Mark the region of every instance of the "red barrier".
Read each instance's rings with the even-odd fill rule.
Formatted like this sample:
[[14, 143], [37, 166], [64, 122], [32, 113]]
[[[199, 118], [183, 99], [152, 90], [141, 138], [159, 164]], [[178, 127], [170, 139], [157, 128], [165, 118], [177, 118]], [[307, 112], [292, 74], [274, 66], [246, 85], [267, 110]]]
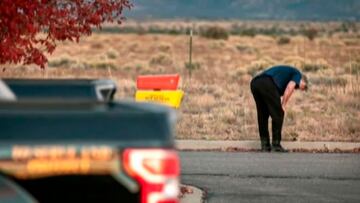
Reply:
[[138, 76], [137, 81], [137, 89], [142, 90], [177, 90], [178, 85], [180, 76], [177, 74], [173, 75], [150, 75]]

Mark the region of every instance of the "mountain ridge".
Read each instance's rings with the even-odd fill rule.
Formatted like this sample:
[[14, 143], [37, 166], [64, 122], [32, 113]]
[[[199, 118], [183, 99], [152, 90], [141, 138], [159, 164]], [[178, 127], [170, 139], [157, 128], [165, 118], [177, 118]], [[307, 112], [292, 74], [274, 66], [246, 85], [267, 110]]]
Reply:
[[134, 8], [125, 14], [130, 18], [139, 19], [172, 19], [176, 18], [191, 19], [221, 19], [274, 20], [353, 20], [357, 21], [360, 20], [360, 0], [272, 0], [186, 0], [133, 0]]

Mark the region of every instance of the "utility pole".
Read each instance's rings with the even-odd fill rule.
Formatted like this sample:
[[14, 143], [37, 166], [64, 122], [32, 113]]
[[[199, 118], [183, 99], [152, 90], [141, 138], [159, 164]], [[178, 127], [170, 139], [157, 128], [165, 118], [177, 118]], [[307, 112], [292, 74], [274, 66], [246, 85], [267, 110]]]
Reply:
[[193, 66], [192, 63], [192, 46], [193, 42], [192, 44], [193, 33], [193, 29], [191, 27], [190, 31], [189, 42], [189, 60], [188, 65], [189, 77], [191, 81], [191, 79]]

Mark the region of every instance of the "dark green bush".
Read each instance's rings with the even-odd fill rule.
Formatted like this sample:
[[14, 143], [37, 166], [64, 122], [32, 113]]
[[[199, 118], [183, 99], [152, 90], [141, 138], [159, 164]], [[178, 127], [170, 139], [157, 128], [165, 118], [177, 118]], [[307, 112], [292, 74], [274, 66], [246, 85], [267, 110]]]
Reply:
[[229, 36], [229, 34], [227, 30], [221, 27], [217, 26], [211, 26], [213, 27], [208, 27], [200, 29], [200, 35], [203, 37], [211, 39], [220, 39], [227, 40]]
[[283, 36], [281, 37], [277, 40], [278, 45], [282, 45], [289, 44], [291, 41], [292, 40], [288, 37]]
[[303, 35], [307, 37], [309, 40], [313, 41], [318, 35], [319, 31], [317, 29], [313, 28], [311, 28], [303, 30]]
[[200, 69], [201, 67], [200, 63], [196, 62], [191, 63], [191, 64], [188, 62], [187, 62], [184, 64], [185, 68], [186, 69], [187, 69], [190, 79], [191, 78], [193, 71]]
[[242, 36], [245, 36], [254, 37], [258, 34], [260, 34], [259, 31], [254, 28], [247, 28], [249, 29], [245, 29], [239, 32], [241, 33], [238, 33]]

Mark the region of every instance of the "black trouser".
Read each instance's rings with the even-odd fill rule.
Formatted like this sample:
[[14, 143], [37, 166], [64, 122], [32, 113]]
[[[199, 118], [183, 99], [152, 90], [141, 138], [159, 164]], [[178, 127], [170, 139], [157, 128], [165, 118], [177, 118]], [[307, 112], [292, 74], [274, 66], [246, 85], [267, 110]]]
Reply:
[[260, 137], [262, 145], [266, 145], [270, 144], [269, 136], [268, 123], [269, 115], [272, 119], [272, 142], [274, 146], [280, 144], [281, 138], [281, 134], [284, 117], [284, 112], [282, 108], [280, 95], [277, 88], [271, 77], [265, 76], [259, 76], [261, 77], [254, 78], [251, 82], [251, 90], [256, 103], [257, 110], [258, 124]]

